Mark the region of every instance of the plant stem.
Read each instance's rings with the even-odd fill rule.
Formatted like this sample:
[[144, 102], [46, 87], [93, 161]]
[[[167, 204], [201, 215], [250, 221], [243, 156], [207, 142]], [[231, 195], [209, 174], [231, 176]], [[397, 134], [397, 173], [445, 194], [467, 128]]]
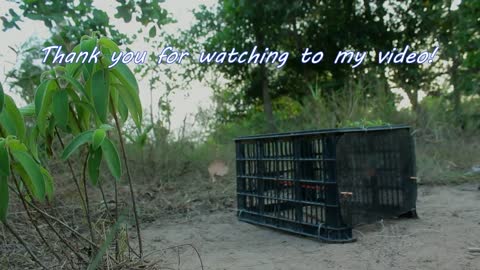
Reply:
[[[42, 211], [32, 203], [28, 201], [24, 201], [42, 215], [42, 217], [50, 228], [55, 234], [72, 252], [81, 260], [86, 263], [88, 262], [72, 247], [68, 241], [64, 238], [60, 234], [45, 216], [46, 212]], [[32, 194], [30, 193], [28, 189], [27, 188], [27, 192], [28, 192], [30, 197], [33, 198]], [[23, 184], [23, 185], [27, 186], [25, 182], [24, 182], [22, 178], [20, 178]], [[21, 193], [17, 193], [18, 197], [23, 195]], [[9, 186], [11, 190], [15, 191], [13, 187]], [[60, 220], [56, 219], [62, 223]]]
[[36, 256], [30, 249], [26, 243], [11, 226], [5, 221], [2, 221], [3, 224], [7, 229], [21, 244], [26, 250], [35, 262], [42, 268], [47, 270], [48, 269]]
[[119, 137], [120, 144], [122, 155], [124, 161], [127, 174], [128, 184], [129, 182], [130, 193], [133, 209], [136, 228], [139, 246], [140, 259], [141, 258], [143, 258], [143, 249], [142, 244], [141, 231], [138, 217], [135, 197], [133, 187], [130, 171], [129, 169], [127, 157], [124, 145], [123, 135], [122, 134], [119, 121], [117, 115], [115, 107], [113, 104], [112, 100], [110, 99], [112, 107], [112, 112], [115, 122], [116, 127]]
[[[118, 188], [116, 180], [114, 180], [114, 190], [115, 208], [115, 220], [118, 220], [119, 216], [118, 197]], [[115, 240], [115, 250], [116, 258], [118, 261], [119, 257], [119, 244], [118, 235], [117, 233]]]
[[108, 214], [108, 216], [112, 217], [111, 212], [110, 214], [110, 210], [108, 206], [108, 202], [107, 202], [104, 190], [102, 184], [102, 180], [101, 182], [99, 178], [98, 184], [99, 188], [102, 198], [102, 199], [104, 203], [104, 205]]
[[38, 227], [38, 226], [34, 220], [32, 214], [25, 201], [25, 199], [21, 192], [20, 193], [20, 188], [17, 180], [14, 174], [12, 174], [13, 182], [14, 182], [18, 192], [21, 201], [24, 208], [25, 209], [30, 222], [31, 222], [40, 238], [42, 241], [52, 253], [59, 262], [60, 263], [62, 263], [62, 259], [60, 257], [49, 243], [45, 238], [43, 234]]
[[[95, 243], [95, 237], [93, 228], [91, 220], [89, 204], [89, 200], [87, 188], [86, 173], [89, 155], [88, 151], [87, 154], [85, 158], [82, 177], [84, 190], [85, 199], [86, 207], [86, 216], [89, 228], [91, 239], [92, 242]], [[92, 246], [92, 253], [94, 250], [94, 246]]]
[[[77, 178], [74, 171], [72, 164], [71, 164], [70, 160], [67, 160], [67, 164], [69, 168], [73, 179], [80, 197], [81, 202], [84, 209], [86, 212], [86, 204], [82, 194], [78, 179]], [[61, 137], [58, 131], [57, 127], [55, 127], [55, 132], [58, 139], [61, 145], [62, 149], [65, 149], [65, 146]]]

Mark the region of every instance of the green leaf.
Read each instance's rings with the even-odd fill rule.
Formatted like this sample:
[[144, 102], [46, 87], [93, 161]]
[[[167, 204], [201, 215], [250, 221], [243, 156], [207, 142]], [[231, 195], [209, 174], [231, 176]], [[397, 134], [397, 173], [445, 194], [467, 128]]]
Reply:
[[120, 118], [122, 122], [126, 122], [126, 121], [128, 118], [128, 108], [123, 100], [124, 99], [119, 99], [118, 104], [118, 108], [117, 108], [120, 115]]
[[0, 114], [2, 111], [4, 106], [5, 100], [3, 87], [1, 83], [0, 84]]
[[39, 115], [41, 107], [42, 107], [43, 100], [47, 86], [48, 85], [53, 82], [51, 81], [53, 80], [45, 80], [47, 81], [43, 81], [37, 88], [35, 92], [34, 102], [35, 106], [35, 112], [37, 116]]
[[[89, 53], [93, 52], [94, 48], [95, 48], [97, 43], [97, 39], [95, 38], [90, 38], [82, 41], [80, 45], [81, 47], [81, 51], [84, 52], [89, 52]], [[85, 63], [84, 66], [85, 66], [88, 73], [88, 76], [85, 77], [88, 78], [92, 75], [95, 63], [91, 62], [92, 63]]]
[[112, 58], [114, 52], [117, 56], [119, 52], [120, 54], [120, 50], [116, 44], [112, 41], [107, 38], [104, 37], [100, 38], [98, 43], [103, 56], [102, 61], [102, 62], [106, 68], [112, 65]]
[[79, 123], [81, 124], [83, 129], [87, 129], [90, 127], [91, 115], [96, 115], [95, 109], [94, 108], [91, 104], [91, 103], [83, 101], [75, 101], [71, 102], [75, 105], [75, 110], [76, 110]]
[[138, 94], [134, 92], [131, 88], [125, 87], [123, 85], [119, 85], [117, 88], [119, 92], [119, 96], [120, 98], [118, 103], [123, 102], [128, 109], [137, 128], [141, 128], [142, 114], [142, 109], [140, 100]]
[[102, 149], [109, 169], [117, 181], [121, 178], [122, 172], [120, 160], [118, 152], [116, 148], [109, 138], [105, 138], [101, 146], [101, 150]]
[[113, 130], [114, 128], [114, 127], [108, 124], [103, 124], [98, 128], [104, 129], [106, 131]]
[[34, 128], [30, 128], [28, 133], [27, 136], [28, 149], [29, 149], [32, 155], [37, 161], [39, 160], [38, 151], [38, 142], [37, 144], [39, 134], [38, 127], [32, 127]]
[[0, 115], [0, 125], [9, 133], [4, 135], [15, 135], [19, 139], [23, 141], [25, 138], [25, 124], [24, 119], [20, 112], [16, 106], [15, 103], [11, 97], [5, 94], [5, 104], [4, 109]]
[[20, 108], [19, 109], [19, 110], [23, 117], [35, 116], [35, 105], [34, 103], [30, 103], [30, 104], [24, 106]]
[[66, 129], [66, 128], [68, 121], [69, 106], [68, 99], [68, 95], [67, 91], [63, 90], [59, 90], [54, 93], [53, 98], [53, 115], [57, 121], [58, 125], [64, 129]]
[[121, 83], [125, 85], [130, 88], [138, 94], [139, 89], [138, 84], [134, 75], [127, 65], [121, 62], [120, 62], [112, 69], [111, 70], [115, 77], [119, 79]]
[[64, 79], [67, 81], [72, 85], [74, 89], [81, 93], [81, 94], [87, 98], [89, 98], [85, 89], [77, 80], [67, 74], [65, 74], [60, 77]]
[[[81, 61], [75, 61], [72, 63], [67, 63], [65, 69], [67, 74], [69, 74], [69, 76], [76, 77], [78, 71], [79, 71], [82, 64]], [[81, 49], [81, 47], [80, 45], [76, 45], [72, 51], [73, 52], [77, 53], [76, 54], [80, 53]]]
[[23, 151], [18, 151], [12, 150], [11, 152], [14, 158], [24, 169], [31, 180], [33, 184], [33, 188], [32, 192], [34, 196], [38, 199], [43, 202], [45, 197], [45, 188], [44, 179], [40, 167], [28, 153]]
[[150, 28], [149, 33], [149, 37], [152, 38], [156, 36], [156, 26], [154, 25]]
[[102, 123], [107, 123], [107, 116], [109, 100], [109, 90], [108, 71], [101, 69], [94, 73], [91, 83], [92, 90], [92, 94], [94, 106], [98, 116]]
[[103, 153], [101, 148], [96, 149], [98, 150], [91, 151], [89, 156], [88, 159], [88, 168], [89, 176], [91, 183], [95, 186], [97, 185], [100, 172], [100, 167]]
[[30, 178], [27, 173], [22, 166], [18, 163], [13, 163], [12, 167], [15, 172], [15, 174], [19, 176], [21, 179], [22, 180], [21, 183], [20, 182], [22, 188], [24, 187], [29, 191], [33, 191], [35, 188]]
[[53, 178], [50, 174], [45, 168], [41, 167], [40, 169], [44, 179], [45, 187], [45, 191], [48, 201], [52, 201], [53, 200], [54, 190], [54, 185]]
[[[141, 128], [142, 114], [142, 109], [140, 100], [139, 95], [138, 85], [134, 75], [126, 65], [122, 63], [118, 63], [110, 72], [120, 81], [121, 85], [115, 84], [114, 85], [118, 91], [120, 99], [125, 104], [128, 109], [137, 128]], [[117, 104], [116, 107], [120, 107]], [[118, 103], [120, 104], [120, 100]]]
[[80, 134], [73, 139], [65, 148], [62, 154], [61, 158], [64, 160], [68, 159], [80, 146], [88, 142], [90, 142], [93, 134], [93, 131], [87, 131]]
[[[47, 86], [41, 102], [40, 109], [37, 116], [37, 125], [41, 134], [44, 134], [48, 123], [47, 122], [49, 113], [50, 113], [52, 101], [53, 101], [53, 96], [57, 90], [57, 84], [53, 81], [51, 81]], [[36, 105], [37, 107], [37, 102]]]
[[24, 145], [26, 144], [21, 143], [18, 139], [10, 138], [7, 137], [7, 140], [5, 140], [5, 143], [8, 148], [12, 151], [23, 151], [27, 152], [28, 150], [28, 148]]
[[106, 130], [101, 128], [94, 131], [92, 138], [92, 147], [95, 151], [96, 150], [100, 147], [104, 140], [106, 136]]
[[10, 161], [8, 152], [5, 144], [5, 140], [1, 139], [3, 140], [0, 140], [0, 176], [9, 176], [10, 174]]
[[98, 42], [100, 45], [101, 46], [108, 49], [112, 52], [120, 52], [120, 50], [117, 44], [111, 40], [105, 37], [101, 37]]
[[5, 222], [6, 220], [8, 209], [9, 200], [8, 181], [7, 183], [8, 177], [6, 176], [0, 175], [0, 221]]

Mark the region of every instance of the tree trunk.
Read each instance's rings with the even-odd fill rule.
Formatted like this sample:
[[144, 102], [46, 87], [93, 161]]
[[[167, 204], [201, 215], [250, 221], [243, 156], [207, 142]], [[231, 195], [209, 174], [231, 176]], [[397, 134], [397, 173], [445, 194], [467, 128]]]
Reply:
[[404, 90], [408, 97], [412, 107], [412, 110], [415, 114], [415, 124], [419, 127], [421, 123], [420, 119], [421, 115], [420, 116], [421, 112], [420, 106], [418, 100], [418, 90], [414, 89], [404, 89]]
[[263, 102], [264, 112], [268, 127], [268, 132], [275, 132], [276, 130], [273, 113], [273, 109], [271, 97], [269, 91], [268, 83], [268, 79], [266, 67], [263, 64], [261, 67], [261, 83]]
[[464, 120], [462, 116], [463, 112], [462, 113], [461, 98], [462, 94], [461, 91], [461, 87], [458, 87], [459, 81], [458, 71], [458, 67], [459, 65], [457, 60], [455, 59], [453, 62], [450, 72], [451, 81], [453, 88], [453, 107], [454, 115], [456, 123], [458, 123], [462, 128], [464, 125]]
[[[263, 103], [265, 119], [266, 119], [268, 132], [275, 132], [276, 130], [274, 120], [273, 109], [271, 97], [269, 90], [268, 71], [266, 67], [265, 62], [259, 66], [260, 70], [259, 78], [261, 87]], [[257, 43], [258, 48], [260, 52], [265, 50], [265, 34], [262, 30], [260, 26], [255, 27], [255, 36]], [[263, 8], [263, 4], [260, 4], [257, 12], [259, 12], [259, 16], [262, 16], [264, 11]]]

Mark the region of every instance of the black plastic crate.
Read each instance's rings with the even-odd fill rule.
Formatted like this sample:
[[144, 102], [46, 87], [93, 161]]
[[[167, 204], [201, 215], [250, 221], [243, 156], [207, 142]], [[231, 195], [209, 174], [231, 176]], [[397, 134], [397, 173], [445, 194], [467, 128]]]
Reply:
[[416, 216], [416, 206], [415, 155], [414, 142], [408, 126], [388, 126], [367, 128], [331, 129], [241, 137], [236, 139], [236, 156], [238, 217], [242, 221], [262, 225], [316, 238], [329, 242], [353, 242], [352, 228], [355, 224], [370, 222], [384, 218], [403, 216]]

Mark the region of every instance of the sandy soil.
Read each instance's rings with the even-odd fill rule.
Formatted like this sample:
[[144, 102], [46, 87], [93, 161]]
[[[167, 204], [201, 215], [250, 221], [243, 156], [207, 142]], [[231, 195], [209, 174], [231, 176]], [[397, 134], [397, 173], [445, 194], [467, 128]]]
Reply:
[[167, 247], [184, 244], [192, 244], [199, 251], [205, 269], [350, 269], [354, 270], [369, 269], [443, 269], [447, 270], [462, 269], [480, 270], [480, 253], [468, 252], [468, 247], [480, 247], [480, 191], [476, 190], [476, 186], [470, 184], [453, 187], [421, 187], [419, 191], [418, 206], [419, 219], [388, 220], [355, 228], [356, 242], [348, 244], [328, 244], [262, 227], [248, 224], [237, 221], [234, 211], [228, 212], [217, 212], [204, 215], [198, 215], [188, 219], [180, 217], [165, 217], [144, 229], [144, 237], [150, 250], [158, 250], [153, 255], [164, 259], [162, 266], [168, 269], [201, 269], [200, 262], [193, 249], [187, 246], [176, 249], [164, 249]]

